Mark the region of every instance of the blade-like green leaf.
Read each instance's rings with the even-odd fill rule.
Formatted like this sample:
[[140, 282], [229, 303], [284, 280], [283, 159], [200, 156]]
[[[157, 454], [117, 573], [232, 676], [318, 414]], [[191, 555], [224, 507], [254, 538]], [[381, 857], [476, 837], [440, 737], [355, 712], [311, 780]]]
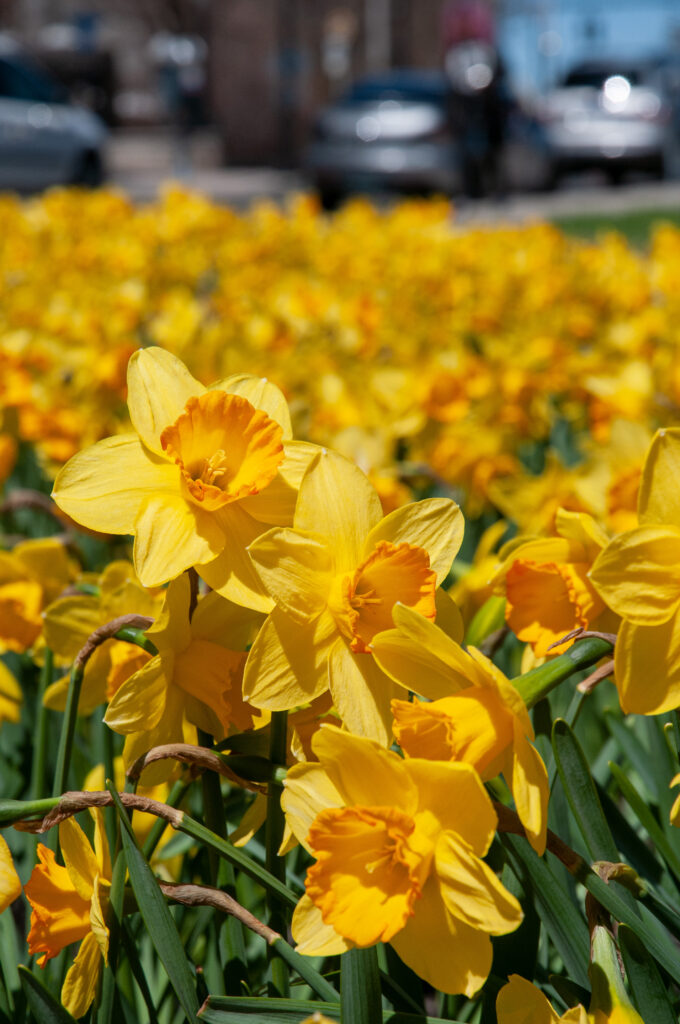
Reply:
[[562, 959], [570, 977], [583, 987], [590, 988], [588, 973], [588, 962], [590, 943], [588, 930], [585, 920], [573, 903], [568, 892], [559, 883], [546, 862], [539, 858], [523, 837], [503, 833], [500, 837], [509, 863], [525, 890], [530, 889], [534, 896], [536, 908], [550, 938]]
[[[298, 1024], [306, 1017], [318, 1013], [333, 1021], [340, 1021], [340, 1004], [306, 1000], [255, 997], [209, 997], [199, 1013], [199, 1019], [206, 1024]], [[459, 1022], [424, 1015], [404, 1013], [387, 1010], [382, 1010], [372, 1019], [371, 1024], [380, 1021], [384, 1024], [459, 1024]]]
[[633, 731], [621, 721], [615, 714], [611, 712], [605, 715], [605, 722], [611, 733], [618, 743], [621, 750], [639, 775], [650, 794], [656, 794], [656, 781], [654, 773], [650, 765], [650, 760], [648, 752]]
[[592, 860], [606, 860], [614, 862], [619, 861], [619, 854], [601, 807], [594, 781], [591, 775], [582, 749], [567, 722], [557, 718], [552, 727], [552, 743], [558, 771], [573, 815], [581, 832]]
[[627, 978], [638, 1010], [644, 1021], [652, 1021], [656, 1024], [677, 1024], [677, 1015], [674, 1011], [668, 995], [667, 989], [653, 960], [649, 955], [644, 944], [627, 925], [621, 925], [618, 931], [618, 941], [623, 959]]
[[381, 996], [377, 949], [374, 945], [366, 948], [353, 948], [341, 955], [341, 1024], [374, 1024], [381, 1011]]
[[653, 842], [656, 848], [676, 877], [680, 878], [680, 860], [670, 845], [664, 832], [656, 818], [646, 802], [639, 793], [624, 771], [616, 763], [610, 762], [610, 770], [622, 794]]
[[121, 835], [131, 883], [143, 921], [187, 1018], [193, 1022], [196, 1018], [199, 1007], [194, 979], [173, 918], [157, 883], [154, 875], [138, 846], [127, 814], [114, 787], [107, 780], [107, 787], [112, 796], [121, 820]]
[[75, 1024], [75, 1019], [54, 997], [32, 973], [25, 966], [20, 965], [18, 969], [22, 987], [29, 1007], [36, 1020], [43, 1024]]
[[331, 1002], [339, 1001], [340, 996], [336, 988], [321, 975], [312, 965], [310, 959], [299, 953], [282, 938], [275, 939], [271, 946], [272, 950], [286, 962], [288, 966], [293, 968], [321, 999]]

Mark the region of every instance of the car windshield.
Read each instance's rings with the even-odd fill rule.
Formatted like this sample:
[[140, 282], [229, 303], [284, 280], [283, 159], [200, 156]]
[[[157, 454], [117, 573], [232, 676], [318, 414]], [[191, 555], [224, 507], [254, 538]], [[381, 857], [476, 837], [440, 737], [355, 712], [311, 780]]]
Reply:
[[5, 98], [49, 104], [62, 104], [68, 102], [68, 95], [64, 87], [59, 83], [52, 79], [39, 68], [27, 61], [4, 57], [0, 59], [0, 98]]
[[568, 73], [563, 84], [568, 87], [593, 87], [601, 89], [606, 81], [613, 76], [619, 76], [624, 78], [632, 85], [640, 85], [642, 76], [640, 69], [614, 66], [608, 68], [577, 68]]
[[380, 102], [392, 100], [397, 101], [422, 102], [437, 104], [442, 104], [445, 100], [446, 89], [443, 82], [426, 80], [402, 80], [396, 78], [389, 80], [363, 80], [356, 82], [344, 97], [344, 103]]

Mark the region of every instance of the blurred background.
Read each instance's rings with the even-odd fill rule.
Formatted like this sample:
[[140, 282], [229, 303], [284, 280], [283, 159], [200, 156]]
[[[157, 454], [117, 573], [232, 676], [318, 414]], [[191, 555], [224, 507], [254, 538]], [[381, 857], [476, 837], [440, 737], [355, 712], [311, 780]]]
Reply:
[[167, 176], [192, 178], [219, 199], [312, 186], [329, 208], [356, 191], [439, 191], [471, 198], [503, 198], [507, 193], [677, 179], [680, 130], [680, 5], [671, 0], [584, 0], [115, 0], [0, 0], [0, 187], [29, 191], [64, 181], [94, 185], [109, 177], [146, 199]]

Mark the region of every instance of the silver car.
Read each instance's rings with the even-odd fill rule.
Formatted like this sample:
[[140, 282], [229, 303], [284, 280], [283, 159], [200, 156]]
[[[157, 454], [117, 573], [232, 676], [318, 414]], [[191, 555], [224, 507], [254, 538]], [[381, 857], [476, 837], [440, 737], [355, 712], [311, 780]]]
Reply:
[[546, 135], [555, 178], [571, 171], [587, 168], [604, 169], [612, 182], [618, 182], [627, 170], [647, 171], [659, 179], [665, 176], [673, 144], [669, 104], [662, 90], [659, 77], [651, 67], [621, 63], [598, 62], [579, 65], [568, 74], [561, 86], [548, 94], [544, 110]]
[[70, 103], [66, 91], [11, 41], [0, 36], [0, 189], [33, 192], [56, 184], [81, 184], [91, 186], [100, 184], [104, 176], [102, 151], [107, 132], [102, 122], [91, 112]]
[[447, 109], [447, 83], [443, 73], [415, 70], [397, 70], [359, 80], [340, 101], [324, 109], [317, 119], [305, 158], [305, 168], [326, 207], [331, 208], [350, 192], [390, 189], [450, 192], [460, 186], [460, 157], [458, 147], [451, 134]]

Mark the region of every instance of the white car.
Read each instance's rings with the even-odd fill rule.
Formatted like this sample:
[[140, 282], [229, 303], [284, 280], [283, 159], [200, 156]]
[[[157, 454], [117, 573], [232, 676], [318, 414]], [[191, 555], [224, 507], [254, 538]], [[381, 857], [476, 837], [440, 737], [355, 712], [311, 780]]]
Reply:
[[628, 170], [644, 170], [661, 179], [665, 175], [673, 145], [670, 106], [661, 86], [660, 77], [650, 68], [612, 62], [594, 62], [577, 66], [566, 77], [562, 85], [546, 96], [545, 113], [546, 136], [556, 178], [567, 172], [587, 168], [602, 168], [614, 183]]
[[107, 133], [105, 126], [92, 112], [71, 103], [64, 88], [37, 65], [13, 42], [0, 38], [0, 189], [30, 192], [61, 184], [100, 185], [104, 177], [103, 148]]

